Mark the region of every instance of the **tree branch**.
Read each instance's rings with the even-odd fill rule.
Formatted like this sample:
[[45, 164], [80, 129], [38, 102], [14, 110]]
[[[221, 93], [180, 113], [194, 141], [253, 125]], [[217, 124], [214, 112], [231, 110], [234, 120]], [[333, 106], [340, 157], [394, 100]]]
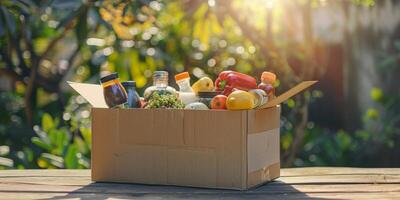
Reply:
[[65, 36], [69, 29], [70, 30], [73, 26], [73, 20], [70, 21], [72, 22], [69, 22], [61, 33], [56, 37], [52, 40], [46, 49], [39, 58], [39, 63], [40, 65], [40, 61], [46, 57], [53, 49], [58, 42], [60, 40]]

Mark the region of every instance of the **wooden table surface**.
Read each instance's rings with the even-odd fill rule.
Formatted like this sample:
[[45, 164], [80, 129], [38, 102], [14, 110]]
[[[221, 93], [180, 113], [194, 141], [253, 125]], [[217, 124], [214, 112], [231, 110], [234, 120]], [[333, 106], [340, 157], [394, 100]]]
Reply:
[[373, 199], [400, 199], [400, 168], [371, 169], [353, 168], [319, 168], [301, 168], [281, 169], [281, 177], [274, 182], [246, 191], [241, 191], [206, 189], [184, 187], [164, 186], [158, 186], [131, 184], [92, 183], [90, 179], [90, 170], [6, 170], [0, 171], [0, 199], [165, 199], [258, 199]]

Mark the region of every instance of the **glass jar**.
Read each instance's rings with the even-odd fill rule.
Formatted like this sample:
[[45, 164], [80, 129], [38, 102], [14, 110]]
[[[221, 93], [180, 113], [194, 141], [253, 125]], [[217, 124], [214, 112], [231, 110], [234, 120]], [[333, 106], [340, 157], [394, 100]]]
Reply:
[[211, 100], [217, 95], [221, 94], [221, 92], [214, 91], [212, 92], [198, 92], [199, 102], [204, 103], [209, 108], [211, 108]]
[[153, 86], [148, 87], [144, 92], [144, 97], [145, 101], [148, 101], [151, 97], [154, 92], [156, 92], [161, 95], [166, 94], [171, 94], [176, 95], [176, 90], [172, 87], [168, 86], [168, 72], [166, 71], [155, 71], [153, 74]]
[[122, 82], [122, 85], [125, 89], [127, 93], [127, 107], [132, 108], [140, 108], [141, 106], [140, 97], [137, 92], [136, 89], [136, 82], [134, 81], [125, 81], [127, 82]]
[[121, 84], [119, 80], [118, 75], [117, 73], [113, 73], [108, 75], [101, 78], [100, 81], [103, 88], [103, 92], [105, 100], [106, 103], [109, 108], [124, 107], [124, 105], [127, 101], [127, 94], [125, 90]]

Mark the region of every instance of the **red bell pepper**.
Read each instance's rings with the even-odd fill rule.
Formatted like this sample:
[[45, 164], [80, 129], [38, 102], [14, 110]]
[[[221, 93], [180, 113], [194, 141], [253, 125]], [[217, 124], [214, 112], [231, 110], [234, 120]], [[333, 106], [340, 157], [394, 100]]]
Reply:
[[215, 86], [217, 91], [221, 91], [223, 95], [227, 96], [231, 93], [233, 89], [237, 89], [247, 91], [251, 89], [256, 89], [257, 87], [256, 79], [254, 77], [241, 73], [233, 71], [224, 71], [219, 74], [219, 75], [215, 82]]

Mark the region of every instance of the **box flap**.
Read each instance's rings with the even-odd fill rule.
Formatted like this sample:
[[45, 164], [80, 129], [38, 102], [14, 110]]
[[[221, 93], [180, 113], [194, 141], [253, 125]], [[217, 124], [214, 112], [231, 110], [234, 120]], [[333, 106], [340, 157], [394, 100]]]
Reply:
[[104, 99], [103, 92], [101, 85], [93, 84], [80, 83], [72, 82], [67, 81], [68, 84], [77, 92], [90, 103], [93, 107], [100, 108], [108, 108]]
[[280, 104], [293, 96], [308, 88], [318, 82], [319, 81], [304, 81], [287, 91], [281, 95], [273, 99], [264, 105], [258, 108], [258, 109], [262, 109], [266, 108], [273, 107]]

